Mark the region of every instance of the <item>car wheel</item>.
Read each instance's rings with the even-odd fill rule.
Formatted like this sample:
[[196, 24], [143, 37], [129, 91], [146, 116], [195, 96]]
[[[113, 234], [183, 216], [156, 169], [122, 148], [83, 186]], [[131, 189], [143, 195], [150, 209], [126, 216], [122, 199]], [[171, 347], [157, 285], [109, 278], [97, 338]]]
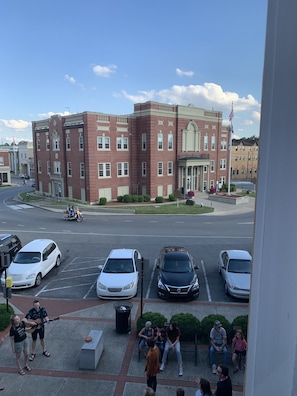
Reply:
[[42, 281], [42, 277], [41, 273], [38, 273], [38, 275], [36, 277], [35, 283], [35, 287], [41, 286], [40, 285]]
[[60, 256], [58, 256], [56, 260], [55, 266], [58, 267], [59, 267], [61, 263]]
[[224, 285], [225, 293], [227, 295], [229, 295], [228, 287], [226, 281]]

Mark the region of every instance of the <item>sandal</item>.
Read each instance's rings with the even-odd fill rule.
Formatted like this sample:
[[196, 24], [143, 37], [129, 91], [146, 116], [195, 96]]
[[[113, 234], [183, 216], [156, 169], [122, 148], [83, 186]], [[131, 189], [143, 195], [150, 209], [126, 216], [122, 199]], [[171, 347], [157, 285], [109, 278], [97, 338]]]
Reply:
[[33, 361], [36, 356], [36, 353], [32, 353], [30, 357], [29, 356], [29, 361]]
[[20, 375], [25, 375], [25, 373], [23, 369], [20, 369], [19, 372]]
[[43, 354], [44, 356], [49, 357], [50, 357], [50, 353], [48, 351], [44, 351]]
[[24, 367], [25, 370], [30, 371], [32, 370], [31, 367], [29, 367], [28, 365]]

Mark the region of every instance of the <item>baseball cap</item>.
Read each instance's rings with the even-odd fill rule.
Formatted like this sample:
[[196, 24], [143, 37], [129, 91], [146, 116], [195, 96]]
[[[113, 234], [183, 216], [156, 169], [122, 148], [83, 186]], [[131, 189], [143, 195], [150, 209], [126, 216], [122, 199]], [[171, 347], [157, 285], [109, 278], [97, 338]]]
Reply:
[[218, 327], [222, 327], [222, 325], [220, 321], [218, 320], [217, 320], [214, 322], [214, 326]]

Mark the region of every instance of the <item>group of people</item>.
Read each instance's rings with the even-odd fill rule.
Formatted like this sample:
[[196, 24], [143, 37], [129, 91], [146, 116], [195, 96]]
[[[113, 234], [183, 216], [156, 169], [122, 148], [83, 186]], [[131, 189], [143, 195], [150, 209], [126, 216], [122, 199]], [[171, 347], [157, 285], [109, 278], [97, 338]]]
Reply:
[[[138, 334], [140, 339], [139, 344], [139, 351], [145, 355], [146, 359], [146, 363], [145, 370], [147, 378], [147, 387], [145, 392], [156, 392], [157, 384], [157, 374], [165, 368], [168, 353], [170, 349], [175, 350], [179, 366], [179, 375], [183, 376], [183, 367], [182, 358], [180, 350], [180, 339], [181, 333], [179, 327], [174, 323], [170, 323], [164, 328], [161, 324], [153, 328], [151, 322], [148, 320]], [[217, 396], [232, 396], [232, 385], [227, 365], [227, 335], [226, 331], [219, 320], [216, 320], [210, 332], [210, 363], [213, 373], [218, 375], [219, 379], [217, 383], [217, 388], [214, 394]], [[232, 340], [232, 352], [233, 374], [239, 371], [239, 360], [246, 355], [247, 343], [244, 337], [241, 329], [237, 329]], [[211, 396], [212, 394], [209, 381], [204, 378], [197, 378], [198, 389], [195, 396]], [[214, 358], [215, 351], [223, 354], [224, 364], [216, 366]], [[177, 388], [177, 396], [183, 396], [184, 392], [182, 388]], [[155, 393], [144, 393], [149, 396]]]
[[[49, 321], [49, 317], [45, 308], [40, 306], [40, 302], [34, 299], [33, 306], [27, 313], [22, 320], [19, 315], [13, 315], [11, 319], [10, 338], [12, 351], [15, 355], [17, 368], [20, 375], [25, 375], [26, 371], [31, 371], [28, 361], [33, 361], [36, 356], [36, 350], [37, 338], [39, 337], [44, 356], [49, 358], [50, 354], [46, 349], [44, 324]], [[31, 354], [29, 354], [29, 343], [27, 335], [27, 332], [31, 332], [32, 338], [32, 347]], [[23, 352], [24, 358], [24, 365], [21, 364], [21, 356]]]

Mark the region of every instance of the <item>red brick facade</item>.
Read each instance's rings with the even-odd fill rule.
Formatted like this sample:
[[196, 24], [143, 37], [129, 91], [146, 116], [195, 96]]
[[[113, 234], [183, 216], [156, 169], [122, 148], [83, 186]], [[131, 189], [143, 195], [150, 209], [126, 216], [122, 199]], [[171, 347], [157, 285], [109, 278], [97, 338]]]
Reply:
[[121, 116], [89, 112], [85, 112], [64, 117], [56, 115], [47, 120], [37, 121], [32, 123], [36, 172], [36, 187], [40, 192], [54, 196], [68, 197], [96, 204], [102, 196], [110, 200], [116, 200], [119, 195], [130, 194], [140, 195], [147, 194], [153, 199], [160, 195], [166, 197], [178, 189], [185, 192], [189, 190], [197, 191], [208, 190], [219, 182], [227, 182], [229, 153], [229, 129], [222, 126], [222, 112], [210, 111], [189, 106], [170, 105], [153, 102], [134, 104], [134, 114]]

